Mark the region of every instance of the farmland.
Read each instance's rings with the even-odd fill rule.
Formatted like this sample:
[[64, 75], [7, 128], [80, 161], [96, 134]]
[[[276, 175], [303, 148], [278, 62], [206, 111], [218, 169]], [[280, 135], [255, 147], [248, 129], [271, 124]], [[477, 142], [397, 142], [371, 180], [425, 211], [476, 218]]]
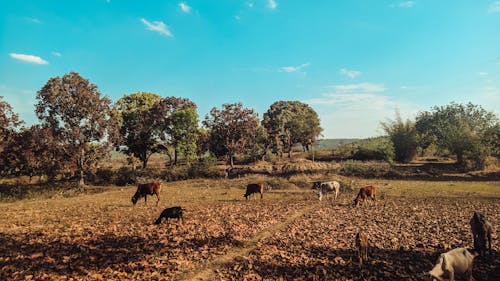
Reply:
[[[73, 197], [26, 200], [0, 204], [1, 219], [0, 224], [0, 280], [56, 280], [63, 279], [86, 280], [362, 280], [425, 280], [423, 273], [431, 269], [440, 252], [457, 247], [472, 247], [469, 220], [473, 211], [481, 211], [497, 228], [500, 223], [500, 185], [498, 181], [481, 182], [361, 180], [360, 185], [373, 183], [380, 187], [381, 195], [376, 205], [369, 204], [355, 209], [352, 204], [355, 193], [344, 193], [338, 201], [318, 201], [309, 188], [297, 188], [267, 191], [262, 201], [254, 194], [247, 203], [242, 196], [245, 184], [258, 179], [250, 177], [230, 180], [193, 180], [165, 183], [159, 207], [154, 206], [155, 199], [149, 198], [147, 207], [142, 200], [133, 208], [130, 199], [136, 187], [104, 187], [104, 192]], [[493, 234], [493, 256], [477, 258], [474, 270], [475, 280], [496, 280], [500, 273], [500, 258], [498, 236]], [[359, 269], [353, 243], [355, 234], [361, 230], [367, 233], [372, 247], [369, 260]], [[185, 208], [184, 225], [173, 221], [157, 226], [152, 224], [164, 207], [179, 205]]]

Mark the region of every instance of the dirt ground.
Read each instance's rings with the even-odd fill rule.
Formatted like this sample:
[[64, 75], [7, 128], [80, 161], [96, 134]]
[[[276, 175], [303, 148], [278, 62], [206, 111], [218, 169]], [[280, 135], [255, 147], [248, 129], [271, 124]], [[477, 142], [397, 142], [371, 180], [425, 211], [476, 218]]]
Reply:
[[[319, 202], [310, 189], [278, 190], [266, 191], [263, 200], [254, 195], [248, 202], [243, 199], [245, 179], [239, 180], [196, 180], [165, 184], [159, 206], [155, 207], [156, 198], [150, 197], [146, 206], [142, 200], [133, 208], [130, 199], [136, 187], [115, 188], [103, 193], [66, 198], [28, 200], [0, 204], [0, 280], [242, 280], [427, 280], [424, 274], [432, 268], [439, 254], [455, 247], [472, 247], [469, 221], [474, 210], [482, 212], [497, 230], [500, 223], [500, 182], [444, 182], [436, 183], [391, 181], [375, 182], [382, 192], [377, 203], [353, 208], [354, 193], [343, 194], [337, 202], [330, 199]], [[493, 253], [476, 259], [473, 273], [476, 280], [500, 280], [500, 243], [495, 229], [492, 243]], [[354, 238], [359, 230], [368, 234], [371, 247], [368, 260], [360, 267], [355, 255]], [[159, 226], [152, 224], [163, 208], [178, 205], [184, 207], [184, 224], [172, 220]]]

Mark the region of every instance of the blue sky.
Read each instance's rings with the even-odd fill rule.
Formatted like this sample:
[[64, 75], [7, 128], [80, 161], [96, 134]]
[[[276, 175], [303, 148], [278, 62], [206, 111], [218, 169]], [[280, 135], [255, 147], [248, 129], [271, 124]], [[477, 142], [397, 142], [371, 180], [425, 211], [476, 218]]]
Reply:
[[214, 107], [238, 101], [262, 114], [277, 100], [299, 100], [309, 104], [319, 113], [325, 138], [368, 137], [382, 134], [379, 122], [393, 117], [397, 108], [405, 118], [412, 118], [420, 111], [428, 110], [435, 105], [445, 105], [452, 101], [476, 103], [500, 116], [500, 1], [449, 1], [417, 0], [413, 1], [299, 0], [196, 0], [176, 1], [88, 0], [72, 1], [41, 0], [37, 1], [2, 1], [0, 12], [0, 94], [28, 124], [37, 122], [34, 112], [35, 94], [50, 78], [74, 71], [98, 85], [101, 92], [116, 101], [125, 94], [141, 91], [153, 92], [163, 96], [187, 97], [197, 104], [201, 120]]

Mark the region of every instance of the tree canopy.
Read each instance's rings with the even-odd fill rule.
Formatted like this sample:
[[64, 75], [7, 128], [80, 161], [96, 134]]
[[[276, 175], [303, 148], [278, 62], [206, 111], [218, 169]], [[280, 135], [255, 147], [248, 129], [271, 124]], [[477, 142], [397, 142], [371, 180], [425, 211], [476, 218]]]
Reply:
[[322, 131], [319, 118], [316, 112], [307, 104], [297, 101], [277, 101], [271, 105], [267, 112], [264, 114], [262, 124], [266, 129], [269, 137], [273, 152], [280, 155], [284, 152], [288, 152], [291, 158], [291, 150], [293, 145], [299, 143], [308, 150], [310, 145], [315, 142]]
[[61, 151], [67, 159], [73, 159], [76, 164], [79, 177], [79, 186], [84, 185], [84, 175], [87, 170], [93, 163], [89, 162], [87, 153], [91, 153], [90, 148], [94, 149], [90, 144], [99, 144], [99, 148], [107, 149], [109, 142], [107, 138], [117, 128], [113, 126], [116, 122], [110, 122], [112, 108], [110, 99], [106, 96], [102, 97], [98, 87], [82, 77], [77, 72], [71, 72], [61, 77], [50, 78], [46, 84], [37, 93], [36, 113], [43, 126], [51, 129], [53, 136], [59, 141]]
[[432, 140], [439, 147], [447, 150], [451, 153], [456, 155], [458, 164], [465, 164], [466, 159], [472, 160], [476, 166], [482, 166], [486, 157], [492, 153], [498, 143], [498, 139], [500, 126], [498, 118], [492, 112], [488, 112], [480, 106], [471, 103], [465, 104], [452, 103], [445, 106], [434, 106], [431, 111], [420, 112], [416, 119], [416, 128], [422, 139], [427, 141]]
[[234, 157], [236, 153], [243, 153], [249, 149], [249, 144], [252, 139], [252, 137], [256, 135], [256, 131], [259, 125], [259, 121], [257, 113], [255, 113], [253, 109], [243, 108], [242, 103], [222, 104], [222, 109], [213, 108], [203, 122], [204, 126], [208, 129], [211, 135], [211, 143], [212, 152], [216, 153], [224, 153], [229, 159], [230, 166], [233, 166], [234, 162]]

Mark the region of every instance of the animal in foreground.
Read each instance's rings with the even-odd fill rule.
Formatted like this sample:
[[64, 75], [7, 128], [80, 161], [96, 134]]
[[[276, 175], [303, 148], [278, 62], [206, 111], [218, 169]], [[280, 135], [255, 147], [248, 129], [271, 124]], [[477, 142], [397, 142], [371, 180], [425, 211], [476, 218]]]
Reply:
[[150, 182], [152, 183], [148, 183], [140, 184], [138, 185], [136, 193], [133, 196], [131, 200], [134, 206], [140, 198], [144, 197], [145, 203], [146, 205], [147, 203], [147, 195], [156, 195], [157, 199], [157, 203], [156, 204], [157, 206], [160, 200], [160, 196], [161, 186], [162, 188], [161, 182]]
[[168, 222], [170, 218], [175, 218], [183, 223], [183, 209], [179, 206], [175, 206], [173, 207], [167, 208], [163, 210], [159, 217], [155, 222], [156, 225], [158, 225], [163, 221], [161, 220], [165, 218], [167, 221]]
[[360, 201], [363, 201], [363, 205], [367, 198], [373, 199], [371, 200], [376, 201], [376, 196], [377, 188], [374, 186], [367, 186], [360, 188], [360, 189], [357, 196], [354, 201], [354, 205], [357, 206], [359, 205]]
[[492, 226], [490, 222], [486, 220], [483, 214], [476, 212], [475, 211], [470, 221], [471, 231], [472, 232], [474, 249], [481, 255], [483, 255], [486, 253], [487, 245], [488, 242], [488, 251], [491, 256], [491, 246]]
[[433, 281], [437, 280], [442, 281], [445, 277], [449, 277], [449, 280], [454, 281], [455, 279], [455, 274], [462, 274], [466, 273], [468, 281], [472, 281], [474, 279], [472, 277], [473, 261], [477, 254], [476, 252], [472, 253], [465, 248], [456, 248], [440, 255], [438, 259], [436, 264], [432, 270], [428, 272], [431, 277]]
[[318, 197], [321, 202], [323, 195], [324, 194], [325, 194], [328, 200], [328, 194], [330, 193], [334, 193], [334, 197], [335, 201], [337, 199], [340, 192], [340, 186], [339, 182], [335, 181], [329, 181], [327, 182], [314, 182], [313, 185], [313, 189], [317, 189], [318, 191]]
[[245, 194], [242, 196], [245, 197], [247, 201], [248, 199], [248, 198], [251, 194], [256, 193], [260, 193], [261, 197], [261, 199], [263, 198], [263, 194], [265, 187], [265, 183], [251, 183], [247, 185]]
[[359, 231], [356, 235], [355, 242], [355, 246], [357, 250], [357, 253], [360, 267], [362, 266], [363, 260], [368, 260], [368, 251], [369, 245], [367, 236], [363, 233]]

